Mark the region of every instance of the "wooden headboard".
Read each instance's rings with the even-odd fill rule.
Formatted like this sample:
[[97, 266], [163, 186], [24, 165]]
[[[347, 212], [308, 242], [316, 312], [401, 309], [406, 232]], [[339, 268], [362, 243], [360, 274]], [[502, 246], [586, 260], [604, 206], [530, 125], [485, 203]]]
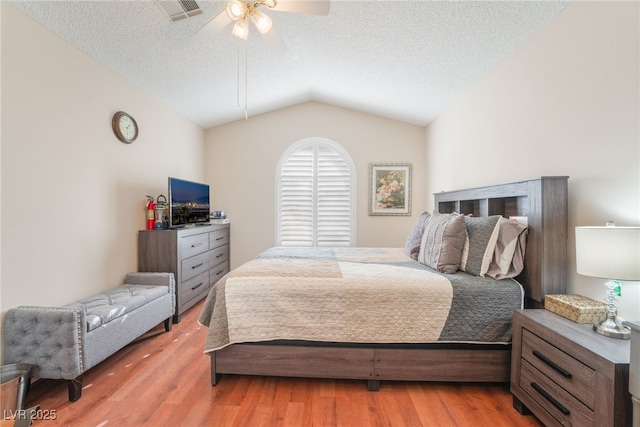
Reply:
[[525, 258], [525, 270], [516, 278], [525, 288], [525, 307], [530, 308], [543, 308], [545, 294], [562, 294], [566, 292], [567, 269], [567, 256], [568, 176], [554, 176], [468, 189], [434, 193], [435, 212], [446, 213], [456, 212], [478, 216], [501, 215], [505, 217], [514, 216], [527, 216], [528, 230]]

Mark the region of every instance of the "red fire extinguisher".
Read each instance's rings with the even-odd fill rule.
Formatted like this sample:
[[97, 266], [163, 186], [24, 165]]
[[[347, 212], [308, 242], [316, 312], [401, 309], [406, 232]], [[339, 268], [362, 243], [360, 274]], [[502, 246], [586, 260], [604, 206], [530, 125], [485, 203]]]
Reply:
[[156, 204], [154, 198], [151, 196], [147, 195], [146, 216], [147, 219], [146, 224], [147, 222], [146, 229], [149, 230], [154, 230], [155, 226], [155, 208]]

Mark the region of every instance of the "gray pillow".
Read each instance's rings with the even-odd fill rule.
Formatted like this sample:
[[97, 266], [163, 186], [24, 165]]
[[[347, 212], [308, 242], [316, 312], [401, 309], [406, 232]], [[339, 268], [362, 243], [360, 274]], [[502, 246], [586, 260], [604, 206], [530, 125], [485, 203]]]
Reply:
[[425, 226], [426, 221], [430, 215], [426, 210], [419, 217], [414, 224], [412, 228], [407, 237], [405, 245], [405, 253], [413, 259], [417, 261], [420, 248], [420, 246]]
[[466, 234], [464, 216], [456, 213], [446, 214], [434, 213], [427, 220], [425, 224], [425, 229], [422, 238], [418, 261], [443, 273], [455, 273], [459, 267]]
[[483, 276], [487, 273], [493, 257], [499, 228], [498, 223], [501, 216], [498, 215], [486, 217], [473, 217], [469, 216], [465, 217], [465, 221], [467, 236], [461, 257], [460, 270], [476, 276]]

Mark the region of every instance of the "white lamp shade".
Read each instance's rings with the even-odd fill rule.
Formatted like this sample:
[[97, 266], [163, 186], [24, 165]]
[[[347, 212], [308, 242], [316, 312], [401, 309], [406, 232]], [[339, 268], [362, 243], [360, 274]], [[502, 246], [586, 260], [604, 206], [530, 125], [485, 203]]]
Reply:
[[251, 17], [254, 24], [259, 31], [259, 32], [263, 34], [267, 32], [271, 29], [272, 25], [272, 20], [265, 14], [254, 8], [251, 12]]
[[576, 266], [579, 274], [607, 279], [628, 280], [635, 281], [640, 280], [640, 227], [576, 227]]
[[245, 2], [238, 0], [232, 0], [227, 3], [226, 11], [228, 15], [232, 20], [237, 21], [242, 18], [247, 14], [248, 8], [247, 4]]
[[246, 18], [244, 18], [237, 21], [236, 22], [232, 30], [232, 35], [238, 38], [245, 40], [247, 40], [248, 36], [249, 29], [248, 22]]

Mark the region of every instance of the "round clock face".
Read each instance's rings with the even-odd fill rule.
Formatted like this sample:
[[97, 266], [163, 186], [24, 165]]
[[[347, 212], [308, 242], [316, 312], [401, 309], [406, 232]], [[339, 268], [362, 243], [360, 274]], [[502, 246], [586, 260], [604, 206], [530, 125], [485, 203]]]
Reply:
[[127, 143], [131, 143], [137, 138], [138, 134], [138, 129], [136, 121], [132, 117], [126, 113], [122, 112], [118, 112], [113, 116], [112, 124], [113, 130], [117, 138], [121, 141]]

